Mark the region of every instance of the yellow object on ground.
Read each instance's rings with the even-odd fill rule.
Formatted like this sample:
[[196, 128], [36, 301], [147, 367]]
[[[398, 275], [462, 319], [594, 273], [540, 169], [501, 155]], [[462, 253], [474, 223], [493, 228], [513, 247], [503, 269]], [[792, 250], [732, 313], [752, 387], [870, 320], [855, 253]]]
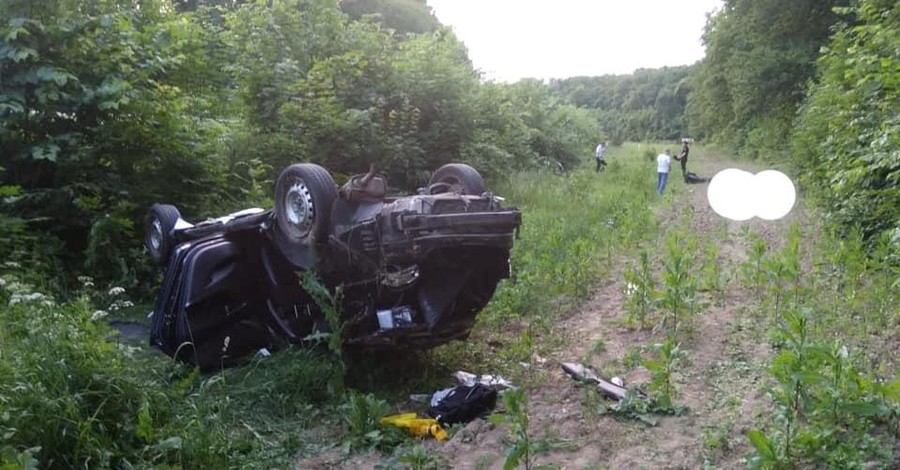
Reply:
[[410, 434], [416, 437], [422, 437], [431, 436], [440, 441], [446, 440], [448, 436], [446, 432], [434, 418], [418, 418], [417, 413], [403, 413], [401, 414], [387, 416], [378, 421], [382, 425], [395, 426], [405, 430]]

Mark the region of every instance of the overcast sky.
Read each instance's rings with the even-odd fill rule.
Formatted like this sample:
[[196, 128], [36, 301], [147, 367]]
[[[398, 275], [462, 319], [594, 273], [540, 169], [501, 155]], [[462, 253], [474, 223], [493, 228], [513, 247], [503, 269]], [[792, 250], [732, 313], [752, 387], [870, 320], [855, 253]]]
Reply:
[[700, 40], [707, 13], [721, 6], [722, 0], [427, 0], [437, 17], [443, 24], [451, 26], [466, 45], [475, 67], [485, 73], [487, 78], [502, 81], [514, 81], [524, 77], [551, 78], [630, 73], [636, 69], [690, 64], [703, 57], [703, 47]]

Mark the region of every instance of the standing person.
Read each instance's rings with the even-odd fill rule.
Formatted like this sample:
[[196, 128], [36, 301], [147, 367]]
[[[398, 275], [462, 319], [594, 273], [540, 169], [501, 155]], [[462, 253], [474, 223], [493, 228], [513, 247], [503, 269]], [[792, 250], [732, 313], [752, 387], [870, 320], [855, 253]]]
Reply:
[[686, 167], [688, 159], [689, 151], [689, 139], [683, 137], [682, 141], [683, 145], [681, 152], [679, 156], [675, 157], [676, 160], [680, 162], [683, 177], [687, 182], [687, 174]]
[[601, 168], [606, 166], [606, 163], [604, 159], [606, 148], [606, 142], [600, 142], [597, 147], [595, 153], [595, 157], [597, 165], [596, 170], [598, 173], [601, 169]]
[[657, 158], [658, 170], [658, 177], [657, 194], [662, 195], [666, 185], [671, 166], [671, 157], [670, 152], [667, 148], [664, 153], [659, 154]]

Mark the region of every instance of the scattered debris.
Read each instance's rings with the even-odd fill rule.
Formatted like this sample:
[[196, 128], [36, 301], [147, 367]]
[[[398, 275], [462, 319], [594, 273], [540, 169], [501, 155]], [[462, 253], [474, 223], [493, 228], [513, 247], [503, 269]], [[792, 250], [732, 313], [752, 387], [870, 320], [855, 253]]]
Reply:
[[[624, 386], [624, 382], [620, 377], [615, 377], [612, 381], [608, 381], [600, 377], [591, 369], [583, 364], [571, 363], [562, 363], [561, 366], [566, 373], [576, 380], [588, 384], [596, 385], [604, 396], [612, 399], [619, 400], [624, 399], [628, 391]], [[636, 392], [637, 397], [646, 398], [646, 394], [638, 390]]]
[[429, 436], [433, 437], [439, 441], [443, 441], [448, 438], [448, 434], [435, 418], [419, 418], [417, 413], [401, 413], [403, 414], [392, 415], [381, 418], [379, 423], [384, 426], [394, 426], [405, 430], [406, 432], [415, 437], [425, 437]]
[[432, 398], [432, 402], [428, 413], [444, 426], [458, 423], [467, 423], [478, 417], [486, 414], [493, 410], [496, 405], [498, 393], [495, 389], [487, 385], [475, 382], [472, 386], [462, 385], [436, 393]]
[[496, 375], [478, 375], [463, 371], [458, 371], [453, 374], [454, 378], [459, 385], [468, 386], [472, 386], [477, 383], [488, 386], [497, 391], [502, 391], [516, 388], [512, 383], [501, 377]]

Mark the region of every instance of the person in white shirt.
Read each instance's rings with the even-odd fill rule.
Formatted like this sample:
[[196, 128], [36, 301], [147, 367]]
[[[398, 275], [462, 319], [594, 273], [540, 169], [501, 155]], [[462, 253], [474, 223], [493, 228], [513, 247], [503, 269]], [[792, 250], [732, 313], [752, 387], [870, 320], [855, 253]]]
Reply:
[[657, 192], [660, 196], [665, 188], [670, 170], [671, 166], [671, 155], [668, 149], [663, 153], [659, 154], [657, 158], [658, 170], [658, 179]]
[[595, 153], [595, 157], [597, 165], [596, 170], [598, 173], [602, 167], [605, 167], [606, 163], [604, 159], [606, 148], [606, 142], [602, 142], [598, 144]]

